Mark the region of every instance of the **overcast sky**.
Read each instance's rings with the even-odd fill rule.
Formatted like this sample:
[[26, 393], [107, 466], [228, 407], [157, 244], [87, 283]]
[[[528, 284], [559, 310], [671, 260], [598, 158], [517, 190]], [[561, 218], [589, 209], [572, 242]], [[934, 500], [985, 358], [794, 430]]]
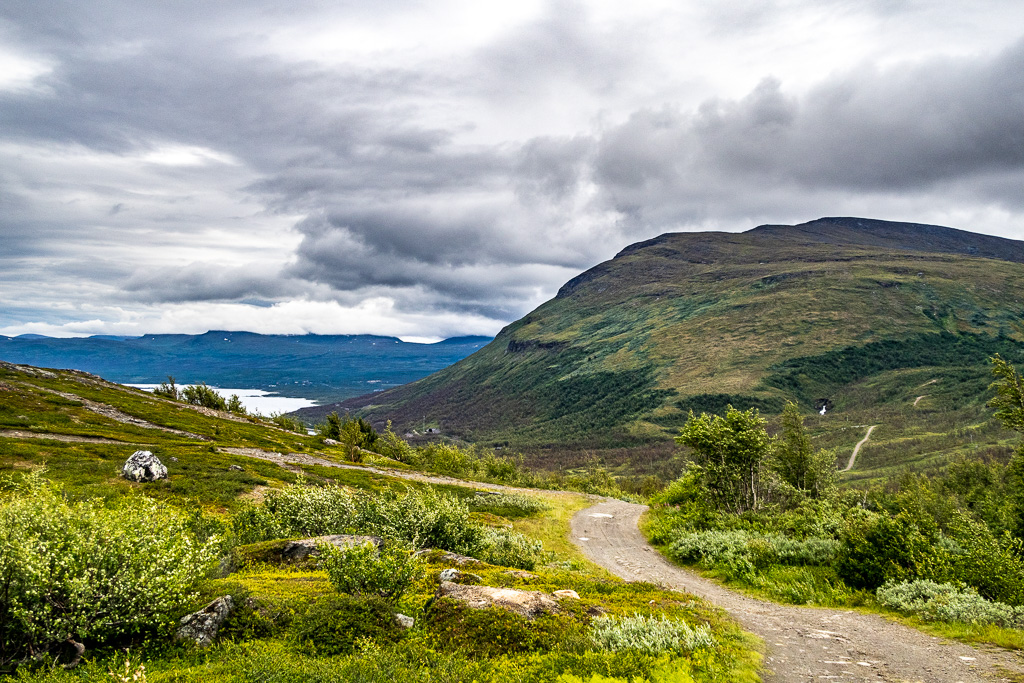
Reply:
[[648, 0], [593, 2], [414, 0], [0, 0], [0, 334], [137, 334], [235, 329], [271, 333], [378, 333], [417, 339], [491, 333], [545, 301], [568, 279], [633, 242], [670, 231], [744, 230], [763, 223], [797, 223], [823, 216], [848, 215], [939, 224], [1024, 240], [1024, 31], [1020, 0]]

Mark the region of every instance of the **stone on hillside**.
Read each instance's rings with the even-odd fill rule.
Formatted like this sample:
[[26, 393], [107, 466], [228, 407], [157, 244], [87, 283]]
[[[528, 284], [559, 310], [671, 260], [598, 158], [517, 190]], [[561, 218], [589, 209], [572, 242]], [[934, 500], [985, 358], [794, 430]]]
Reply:
[[437, 549], [428, 548], [416, 551], [415, 556], [422, 557], [426, 562], [437, 564], [454, 564], [458, 566], [483, 567], [488, 564], [475, 558]]
[[508, 570], [502, 573], [508, 576], [524, 581], [534, 581], [539, 579], [538, 575], [522, 570]]
[[168, 470], [152, 452], [140, 450], [133, 453], [125, 462], [122, 469], [123, 474], [126, 479], [137, 482], [150, 482], [167, 478]]
[[581, 598], [576, 591], [568, 589], [564, 589], [560, 590], [557, 590], [552, 593], [553, 596], [557, 598], [569, 598], [578, 600]]
[[210, 646], [216, 637], [218, 630], [234, 607], [232, 596], [223, 596], [214, 600], [200, 610], [184, 617], [180, 621], [180, 626], [176, 633], [176, 640], [192, 642], [202, 648]]
[[286, 544], [282, 551], [282, 558], [288, 561], [299, 562], [311, 557], [315, 557], [319, 554], [318, 545], [323, 544], [329, 544], [339, 548], [345, 548], [370, 543], [378, 547], [382, 542], [381, 537], [360, 535], [327, 535], [291, 541]]
[[482, 582], [482, 577], [472, 573], [464, 572], [458, 569], [450, 568], [441, 571], [438, 579], [442, 582], [450, 582], [464, 584], [476, 584]]
[[497, 607], [531, 619], [543, 613], [555, 612], [559, 609], [557, 601], [547, 594], [537, 591], [523, 591], [507, 588], [498, 588], [474, 585], [465, 585], [449, 582], [441, 582], [436, 595], [439, 599], [445, 597], [459, 601], [473, 609], [484, 609], [490, 607]]
[[409, 616], [400, 613], [396, 613], [395, 618], [396, 622], [404, 629], [411, 629], [414, 625], [415, 619]]

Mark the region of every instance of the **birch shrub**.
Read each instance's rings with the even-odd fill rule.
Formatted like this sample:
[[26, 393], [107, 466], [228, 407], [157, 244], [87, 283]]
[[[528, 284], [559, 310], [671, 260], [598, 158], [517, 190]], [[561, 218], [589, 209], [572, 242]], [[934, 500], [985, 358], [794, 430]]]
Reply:
[[111, 508], [99, 500], [69, 503], [58, 491], [35, 474], [5, 499], [0, 499], [0, 665], [45, 653], [68, 639], [95, 644], [171, 625], [192, 596], [191, 589], [212, 563], [219, 540], [214, 537], [200, 545], [188, 531], [188, 520], [170, 507], [144, 498], [129, 497]]
[[620, 617], [602, 616], [594, 619], [590, 625], [590, 639], [596, 648], [611, 651], [636, 650], [653, 654], [665, 652], [689, 653], [699, 649], [708, 649], [714, 646], [714, 642], [708, 625], [702, 625], [692, 628], [682, 619], [670, 619], [664, 616], [646, 616], [638, 614], [631, 617]]

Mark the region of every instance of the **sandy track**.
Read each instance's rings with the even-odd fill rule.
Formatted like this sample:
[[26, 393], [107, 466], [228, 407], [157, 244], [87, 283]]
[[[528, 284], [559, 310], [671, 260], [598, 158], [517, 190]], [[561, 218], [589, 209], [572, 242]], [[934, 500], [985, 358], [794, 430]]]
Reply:
[[636, 525], [646, 506], [610, 500], [581, 511], [572, 520], [572, 539], [590, 559], [627, 581], [647, 581], [700, 596], [721, 607], [738, 620], [743, 627], [761, 637], [766, 645], [765, 674], [769, 682], [850, 681], [873, 681], [939, 683], [971, 683], [981, 681], [1008, 681], [1007, 672], [1024, 674], [1024, 657], [1006, 650], [980, 649], [935, 638], [877, 616], [850, 611], [786, 606], [747, 597], [670, 563], [647, 543]]
[[868, 429], [866, 434], [862, 440], [856, 444], [846, 467], [839, 471], [843, 472], [850, 471], [853, 467], [860, 450], [868, 442], [873, 431], [879, 425], [871, 425]]

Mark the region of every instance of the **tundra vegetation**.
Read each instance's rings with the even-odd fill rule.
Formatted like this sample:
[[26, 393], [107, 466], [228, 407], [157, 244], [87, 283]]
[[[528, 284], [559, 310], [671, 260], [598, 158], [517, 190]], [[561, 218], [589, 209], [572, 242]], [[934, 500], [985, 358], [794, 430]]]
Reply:
[[[386, 427], [380, 434], [358, 421], [334, 419], [312, 435], [260, 416], [233, 416], [112, 385], [88, 374], [0, 365], [0, 678], [25, 682], [116, 681], [562, 681], [755, 681], [757, 658], [752, 642], [720, 611], [687, 595], [616, 580], [585, 560], [566, 539], [570, 515], [589, 504], [584, 496], [542, 490], [569, 487], [624, 495], [607, 473], [574, 476], [542, 475], [525, 470], [517, 458], [451, 443], [411, 447]], [[557, 609], [529, 618], [495, 607], [479, 610], [437, 593], [442, 569], [460, 568], [454, 580], [548, 594], [570, 588], [580, 597], [558, 599]], [[231, 596], [234, 608], [207, 650], [173, 640], [180, 619], [221, 596]], [[382, 467], [394, 474], [417, 470], [534, 487], [495, 494], [465, 485], [433, 484], [380, 474]], [[142, 484], [127, 481], [118, 473], [126, 457], [140, 447], [151, 451], [168, 466], [169, 478]], [[324, 541], [304, 558], [287, 553], [292, 540], [335, 534], [374, 536], [381, 541], [337, 547]], [[360, 434], [359, 444], [346, 443], [344, 434]], [[414, 618], [410, 628], [397, 615]], [[375, 465], [372, 472], [352, 460]]]
[[[831, 606], [859, 606], [890, 610], [949, 634], [1022, 648], [1024, 616], [1024, 445], [1018, 445], [1009, 459], [961, 457], [936, 476], [907, 473], [882, 486], [836, 487], [835, 454], [812, 448], [798, 412], [791, 403], [783, 413], [780, 433], [770, 438], [756, 409], [741, 412], [730, 407], [724, 416], [690, 415], [677, 440], [688, 448], [689, 463], [681, 477], [653, 497], [654, 507], [644, 525], [649, 538], [673, 560], [702, 569], [728, 583], [785, 603]], [[988, 404], [1006, 429], [1024, 432], [1024, 380], [1013, 366], [998, 355], [991, 359], [993, 397]]]

